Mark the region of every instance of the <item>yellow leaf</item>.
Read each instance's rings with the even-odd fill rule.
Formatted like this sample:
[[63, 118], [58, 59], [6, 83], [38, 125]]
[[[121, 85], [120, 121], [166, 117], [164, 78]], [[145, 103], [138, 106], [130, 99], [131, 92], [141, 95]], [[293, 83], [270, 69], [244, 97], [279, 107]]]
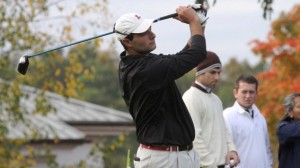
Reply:
[[72, 27], [70, 26], [65, 26], [64, 28], [64, 32], [69, 33], [72, 31]]
[[120, 142], [124, 142], [125, 140], [125, 135], [123, 134], [118, 137], [118, 138]]
[[61, 73], [61, 69], [56, 69], [55, 74], [55, 76], [59, 76]]

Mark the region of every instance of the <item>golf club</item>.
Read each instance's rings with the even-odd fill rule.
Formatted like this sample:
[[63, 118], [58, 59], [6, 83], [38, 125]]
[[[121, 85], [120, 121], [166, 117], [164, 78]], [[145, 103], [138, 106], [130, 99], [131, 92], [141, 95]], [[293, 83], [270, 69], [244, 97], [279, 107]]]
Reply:
[[[28, 69], [29, 65], [29, 58], [41, 55], [46, 53], [64, 48], [70, 46], [81, 43], [87, 41], [97, 38], [103, 37], [111, 34], [115, 33], [115, 30], [111, 31], [113, 32], [110, 32], [93, 37], [82, 40], [68, 44], [64, 45], [51, 49], [33, 54], [29, 55], [22, 56], [19, 60], [18, 66], [17, 67], [17, 71], [23, 75], [25, 75]], [[153, 21], [154, 23], [159, 21], [171, 18], [178, 16], [177, 12], [172, 14], [161, 17], [158, 18]], [[204, 13], [205, 16], [207, 11], [201, 6], [203, 5], [199, 5], [199, 8], [194, 8], [195, 11], [200, 11], [201, 9]]]

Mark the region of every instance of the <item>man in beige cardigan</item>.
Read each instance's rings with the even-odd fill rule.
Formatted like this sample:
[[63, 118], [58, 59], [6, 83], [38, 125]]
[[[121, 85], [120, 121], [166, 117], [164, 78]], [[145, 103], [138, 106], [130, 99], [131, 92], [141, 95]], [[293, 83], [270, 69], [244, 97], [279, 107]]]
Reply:
[[214, 52], [207, 51], [207, 58], [196, 67], [196, 80], [188, 90], [183, 94], [183, 99], [188, 109], [193, 121], [195, 128], [195, 139], [193, 143], [195, 150], [199, 153], [200, 157], [201, 168], [223, 168], [227, 165], [230, 165], [230, 160], [233, 160], [230, 167], [236, 166], [239, 162], [239, 159], [236, 148], [234, 144], [226, 127], [222, 113], [223, 109], [222, 103], [218, 96], [211, 92], [211, 91], [216, 85], [220, 77], [221, 69], [222, 66], [219, 58]]

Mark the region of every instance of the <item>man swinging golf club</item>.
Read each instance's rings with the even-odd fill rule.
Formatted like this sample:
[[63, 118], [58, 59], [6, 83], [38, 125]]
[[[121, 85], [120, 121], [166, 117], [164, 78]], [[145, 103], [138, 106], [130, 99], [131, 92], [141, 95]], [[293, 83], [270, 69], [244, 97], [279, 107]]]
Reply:
[[[29, 58], [30, 58], [43, 55], [44, 54], [54, 51], [59, 50], [63, 48], [67, 47], [81, 43], [98, 38], [110, 35], [111, 34], [115, 33], [115, 30], [113, 30], [113, 31], [92, 37], [78, 41], [63, 45], [50, 49], [36, 53], [31, 54], [20, 57], [19, 62], [17, 67], [17, 71], [23, 75], [25, 75], [29, 66]], [[171, 18], [175, 17], [179, 14], [175, 13], [174, 13], [164, 16], [160, 17], [152, 21], [153, 23], [156, 22]], [[204, 10], [203, 9], [201, 5], [193, 5], [193, 9], [197, 11], [198, 11], [202, 10], [206, 16], [206, 11]], [[119, 34], [123, 34], [121, 33], [119, 32]], [[203, 25], [205, 22], [204, 20]]]
[[[137, 140], [140, 144], [134, 160], [135, 168], [200, 168], [200, 162], [199, 156], [193, 148], [192, 143], [195, 137], [194, 125], [174, 81], [197, 66], [200, 62], [206, 58], [206, 45], [203, 28], [204, 23], [207, 19], [205, 10], [201, 10], [198, 14], [193, 10], [193, 6], [180, 6], [175, 10], [178, 15], [175, 19], [180, 21], [189, 25], [191, 36], [184, 49], [173, 55], [158, 55], [151, 53], [156, 47], [155, 39], [156, 35], [152, 31], [151, 27], [153, 20], [144, 18], [140, 15], [136, 13], [131, 13], [125, 14], [118, 19], [115, 24], [115, 33], [123, 46], [125, 51], [120, 54], [119, 75], [120, 84], [123, 98], [136, 125], [136, 130]], [[178, 31], [178, 36], [182, 33]]]

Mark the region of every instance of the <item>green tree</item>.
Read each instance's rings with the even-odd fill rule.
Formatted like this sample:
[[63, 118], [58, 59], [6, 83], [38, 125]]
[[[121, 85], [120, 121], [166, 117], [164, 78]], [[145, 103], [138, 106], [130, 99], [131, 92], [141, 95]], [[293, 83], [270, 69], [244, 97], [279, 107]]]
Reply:
[[119, 60], [117, 51], [111, 50], [97, 50], [96, 46], [92, 43], [87, 43], [75, 47], [70, 50], [70, 55], [75, 55], [80, 58], [79, 62], [80, 61], [84, 69], [91, 69], [86, 73], [88, 74], [82, 73], [79, 77], [80, 82], [84, 84], [84, 88], [78, 91], [78, 98], [94, 103], [109, 107], [115, 108], [123, 111], [127, 111], [125, 104], [121, 96], [121, 91], [119, 86], [118, 73], [118, 66]]
[[99, 151], [102, 151], [104, 155], [103, 159], [107, 168], [116, 168], [125, 167], [127, 159], [125, 156], [127, 155], [128, 149], [131, 151], [130, 158], [130, 165], [133, 165], [133, 156], [135, 152], [136, 152], [139, 145], [136, 140], [136, 136], [135, 133], [126, 133], [121, 135], [119, 135], [116, 139], [115, 137], [111, 137], [107, 138], [108, 137], [102, 137], [103, 139], [100, 143], [96, 143], [91, 153], [94, 155]]
[[[38, 52], [53, 45], [64, 44], [74, 40], [73, 35], [76, 28], [72, 24], [72, 20], [79, 20], [84, 21], [83, 17], [95, 13], [99, 14], [94, 19], [87, 22], [81, 27], [77, 31], [84, 35], [86, 31], [86, 26], [100, 27], [99, 22], [100, 14], [104, 19], [107, 15], [106, 0], [94, 2], [84, 2], [76, 4], [73, 9], [65, 8], [63, 1], [54, 1], [46, 0], [42, 1], [22, 0], [0, 1], [0, 51], [1, 55], [0, 64], [0, 114], [1, 118], [0, 135], [0, 165], [8, 167], [32, 167], [35, 163], [34, 149], [27, 144], [29, 138], [12, 140], [7, 138], [9, 125], [15, 125], [21, 122], [33, 131], [28, 137], [36, 139], [40, 137], [39, 132], [31, 124], [26, 115], [31, 114], [47, 114], [51, 108], [43, 95], [45, 91], [50, 90], [64, 95], [68, 97], [77, 95], [77, 91], [84, 86], [77, 77], [84, 72], [89, 74], [90, 69], [84, 69], [76, 56], [69, 56], [65, 59], [62, 51], [53, 52], [41, 58], [33, 58], [29, 61], [31, 65], [26, 76], [22, 76], [16, 73], [15, 67], [20, 56], [25, 53], [33, 53]], [[43, 90], [36, 98], [35, 101], [36, 107], [29, 110], [22, 106], [21, 99], [29, 96], [22, 92], [22, 84], [30, 85]], [[27, 156], [20, 152], [20, 149], [24, 149], [27, 145]], [[102, 42], [99, 40], [93, 40], [94, 43], [97, 47]], [[56, 24], [51, 24], [56, 20]], [[56, 67], [55, 65], [65, 65]], [[53, 14], [61, 14], [55, 16]]]
[[192, 84], [195, 79], [195, 76], [196, 72], [194, 68], [193, 70], [192, 70], [180, 78], [176, 80], [176, 83], [179, 90], [182, 95], [187, 89], [189, 89], [189, 86], [190, 88]]
[[234, 85], [236, 78], [242, 74], [250, 74], [255, 75], [258, 73], [263, 71], [265, 65], [261, 62], [255, 65], [250, 65], [246, 60], [239, 62], [236, 58], [232, 57], [227, 64], [224, 65], [222, 71], [221, 75], [221, 79], [216, 89], [216, 94], [219, 95], [219, 96], [223, 103], [223, 107], [226, 108], [230, 106], [234, 103], [235, 99], [233, 93]]

